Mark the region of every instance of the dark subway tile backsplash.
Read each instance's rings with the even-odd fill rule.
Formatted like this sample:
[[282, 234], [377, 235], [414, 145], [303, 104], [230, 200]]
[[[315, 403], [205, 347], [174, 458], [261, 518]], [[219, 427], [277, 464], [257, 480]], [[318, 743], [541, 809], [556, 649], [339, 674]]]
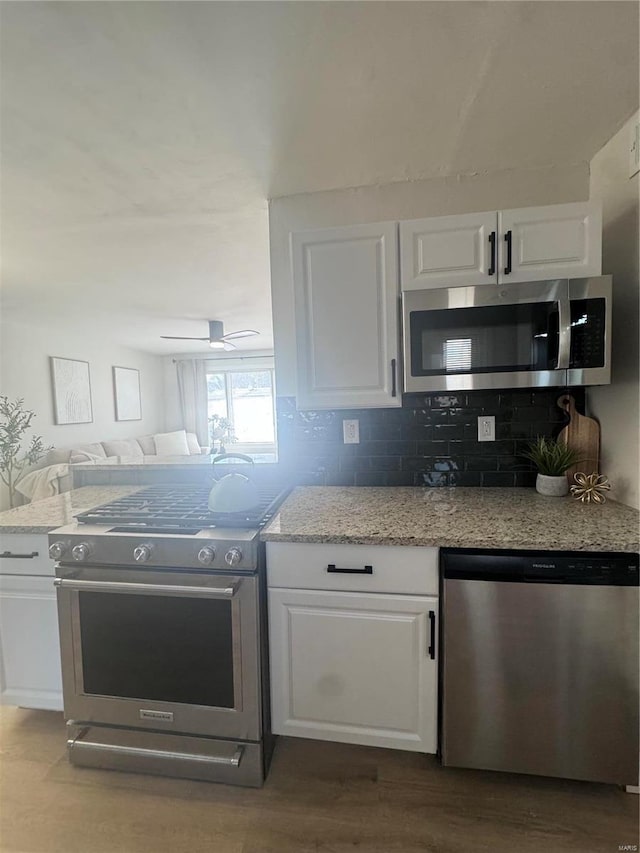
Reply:
[[[534, 486], [536, 474], [532, 464], [521, 455], [529, 441], [539, 435], [556, 436], [568, 419], [555, 402], [567, 390], [557, 388], [532, 391], [483, 391], [427, 395], [405, 395], [402, 408], [323, 411], [296, 411], [295, 398], [283, 397], [277, 399], [279, 459], [294, 471], [297, 483], [306, 485], [407, 486]], [[496, 419], [496, 442], [477, 442], [477, 418], [481, 415], [494, 415]], [[342, 440], [342, 419], [359, 419], [360, 444], [346, 446]], [[585, 394], [583, 388], [571, 390], [579, 412], [584, 413]]]

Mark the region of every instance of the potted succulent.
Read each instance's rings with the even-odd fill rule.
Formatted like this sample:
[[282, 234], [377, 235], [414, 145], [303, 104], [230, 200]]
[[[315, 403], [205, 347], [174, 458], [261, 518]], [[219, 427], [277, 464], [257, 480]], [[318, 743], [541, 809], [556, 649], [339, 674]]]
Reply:
[[559, 497], [568, 494], [569, 487], [566, 472], [569, 468], [581, 461], [579, 455], [565, 444], [554, 439], [538, 436], [535, 441], [531, 442], [526, 450], [522, 455], [532, 461], [538, 470], [536, 485], [537, 492], [546, 496], [555, 496]]
[[37, 463], [51, 447], [45, 446], [41, 437], [32, 435], [29, 444], [23, 449], [23, 443], [25, 436], [31, 429], [31, 422], [36, 413], [25, 408], [23, 399], [18, 399], [11, 401], [5, 396], [0, 396], [0, 479], [8, 489], [10, 506], [14, 506], [16, 501], [15, 486], [26, 467]]

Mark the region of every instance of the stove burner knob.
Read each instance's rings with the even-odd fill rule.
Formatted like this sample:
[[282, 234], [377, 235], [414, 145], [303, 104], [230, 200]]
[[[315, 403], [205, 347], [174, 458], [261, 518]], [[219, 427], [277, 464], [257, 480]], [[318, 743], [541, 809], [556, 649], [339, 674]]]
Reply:
[[205, 565], [209, 565], [214, 561], [216, 554], [215, 549], [207, 546], [200, 549], [198, 553], [197, 558], [199, 562]]
[[151, 546], [147, 545], [138, 545], [134, 550], [133, 555], [135, 562], [140, 563], [144, 563], [148, 562], [151, 556]]
[[90, 546], [86, 543], [80, 543], [72, 548], [72, 556], [75, 561], [83, 561], [87, 559], [91, 554], [91, 550]]
[[225, 555], [225, 561], [228, 565], [233, 567], [238, 565], [241, 561], [243, 557], [242, 551], [238, 547], [234, 547], [229, 549]]
[[64, 555], [67, 550], [67, 543], [62, 541], [58, 541], [51, 544], [48, 551], [50, 558], [56, 560], [60, 560]]

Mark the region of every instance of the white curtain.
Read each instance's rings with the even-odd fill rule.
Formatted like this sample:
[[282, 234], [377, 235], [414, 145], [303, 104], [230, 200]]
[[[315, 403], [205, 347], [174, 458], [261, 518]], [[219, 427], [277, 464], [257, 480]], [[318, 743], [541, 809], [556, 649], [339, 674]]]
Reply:
[[176, 361], [177, 375], [184, 430], [195, 433], [201, 446], [209, 446], [207, 383], [206, 376], [206, 359], [186, 359]]

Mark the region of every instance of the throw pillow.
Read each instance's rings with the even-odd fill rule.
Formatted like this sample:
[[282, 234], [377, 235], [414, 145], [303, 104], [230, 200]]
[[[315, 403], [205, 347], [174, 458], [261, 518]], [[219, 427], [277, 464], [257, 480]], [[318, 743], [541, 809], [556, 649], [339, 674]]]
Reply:
[[184, 430], [161, 434], [155, 434], [154, 438], [156, 449], [157, 456], [165, 456], [190, 455], [189, 448], [187, 442], [185, 429]]
[[136, 439], [130, 439], [126, 440], [118, 440], [101, 442], [107, 456], [142, 457], [143, 455], [142, 449]]
[[137, 438], [137, 441], [141, 448], [144, 455], [156, 455], [156, 448], [153, 436], [151, 435], [146, 435]]
[[87, 443], [78, 445], [71, 450], [71, 454], [81, 454], [83, 453], [100, 457], [104, 459], [107, 455], [100, 441], [95, 443]]
[[198, 441], [197, 437], [194, 433], [190, 433], [186, 432], [186, 439], [190, 454], [193, 455], [201, 455], [201, 448]]
[[69, 463], [72, 464], [92, 462], [94, 463], [100, 463], [104, 461], [106, 457], [96, 455], [83, 451], [81, 452], [72, 452], [69, 458]]

